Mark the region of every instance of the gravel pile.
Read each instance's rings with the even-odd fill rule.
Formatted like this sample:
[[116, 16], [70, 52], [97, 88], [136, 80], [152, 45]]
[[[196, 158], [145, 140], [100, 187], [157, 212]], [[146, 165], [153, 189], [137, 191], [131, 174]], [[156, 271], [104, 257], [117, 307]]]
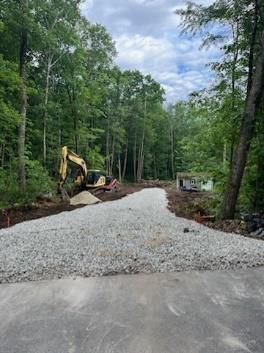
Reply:
[[101, 202], [101, 200], [100, 200], [89, 192], [88, 191], [85, 191], [81, 192], [70, 199], [70, 204], [73, 205], [90, 205], [95, 204]]
[[68, 276], [98, 276], [119, 273], [158, 272], [193, 270], [207, 270], [243, 268], [264, 265], [264, 242], [253, 239], [248, 239], [237, 235], [224, 233], [207, 228], [194, 222], [182, 218], [178, 218], [167, 210], [167, 200], [165, 190], [152, 188], [144, 190], [113, 202], [102, 203], [48, 217], [19, 224], [9, 229], [0, 230], [0, 282], [12, 282], [56, 278]]

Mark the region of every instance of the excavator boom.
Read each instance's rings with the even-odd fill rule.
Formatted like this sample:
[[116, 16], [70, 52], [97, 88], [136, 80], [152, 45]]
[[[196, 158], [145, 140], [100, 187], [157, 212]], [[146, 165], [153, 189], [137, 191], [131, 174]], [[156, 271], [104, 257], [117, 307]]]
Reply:
[[60, 163], [59, 172], [60, 179], [59, 180], [59, 189], [62, 189], [64, 184], [65, 184], [68, 174], [68, 161], [70, 161], [77, 165], [80, 169], [81, 173], [81, 175], [77, 177], [76, 185], [80, 186], [86, 182], [86, 179], [88, 172], [87, 166], [84, 160], [75, 153], [71, 151], [65, 146], [63, 147], [62, 148], [61, 155], [61, 159]]

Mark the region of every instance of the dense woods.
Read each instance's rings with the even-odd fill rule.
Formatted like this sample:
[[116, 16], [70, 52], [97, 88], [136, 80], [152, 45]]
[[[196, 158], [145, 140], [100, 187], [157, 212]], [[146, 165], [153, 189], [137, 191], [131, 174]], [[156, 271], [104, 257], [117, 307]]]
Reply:
[[223, 56], [220, 61], [210, 64], [216, 75], [215, 84], [199, 92], [193, 92], [187, 101], [175, 102], [169, 105], [164, 102], [166, 92], [153, 78], [138, 71], [122, 70], [115, 65], [116, 50], [114, 41], [103, 26], [91, 23], [81, 15], [78, 0], [0, 0], [0, 183], [1, 205], [32, 200], [39, 193], [55, 190], [54, 184], [56, 180], [61, 146], [65, 145], [86, 159], [89, 168], [98, 168], [116, 176], [121, 181], [139, 181], [143, 179], [174, 179], [178, 171], [199, 171], [211, 173], [215, 180], [216, 201], [218, 213], [228, 218], [234, 217], [236, 206], [238, 210], [255, 210], [263, 208], [264, 192], [264, 115], [263, 100], [264, 68], [264, 6], [261, 0], [219, 0], [207, 8], [190, 3], [187, 8], [176, 12], [182, 17], [182, 28], [184, 32], [203, 36], [203, 46], [216, 45], [221, 47]]

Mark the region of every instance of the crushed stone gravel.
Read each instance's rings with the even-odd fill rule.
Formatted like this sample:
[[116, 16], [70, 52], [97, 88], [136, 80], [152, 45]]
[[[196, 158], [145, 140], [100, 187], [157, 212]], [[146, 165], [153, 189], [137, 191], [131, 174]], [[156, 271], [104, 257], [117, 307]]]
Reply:
[[[17, 224], [11, 228], [0, 230], [0, 282], [12, 282], [58, 278], [72, 276], [98, 276], [122, 273], [183, 271], [188, 270], [210, 270], [243, 268], [264, 265], [264, 241], [251, 239], [234, 234], [229, 234], [214, 230], [189, 220], [177, 217], [167, 209], [167, 200], [165, 191], [157, 188], [143, 190], [116, 201], [98, 204], [40, 219]], [[188, 228], [188, 232], [183, 231]]]

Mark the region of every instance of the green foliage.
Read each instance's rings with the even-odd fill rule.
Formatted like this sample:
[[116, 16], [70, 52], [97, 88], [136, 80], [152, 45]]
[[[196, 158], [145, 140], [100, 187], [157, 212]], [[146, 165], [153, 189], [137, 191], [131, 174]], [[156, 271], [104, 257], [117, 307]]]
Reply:
[[[199, 115], [203, 121], [203, 129], [198, 120], [197, 135], [190, 141], [188, 135], [183, 144], [187, 163], [191, 169], [203, 166], [211, 170], [217, 177], [217, 189], [222, 193], [226, 188], [224, 204], [225, 216], [232, 216], [235, 210], [233, 206], [237, 200], [237, 192], [240, 188], [240, 195], [237, 210], [264, 208], [261, 200], [264, 196], [264, 190], [262, 181], [264, 168], [261, 162], [263, 145], [259, 143], [257, 149], [254, 140], [263, 137], [263, 127], [253, 132], [255, 117], [255, 112], [258, 108], [258, 101], [255, 108], [247, 108], [253, 115], [253, 123], [246, 123], [245, 107], [249, 101], [247, 97], [253, 86], [252, 75], [256, 69], [257, 59], [260, 53], [261, 43], [260, 39], [263, 35], [263, 23], [264, 5], [263, 1], [243, 0], [233, 0], [229, 1], [217, 0], [208, 6], [189, 2], [186, 8], [175, 11], [181, 16], [183, 32], [201, 36], [203, 41], [202, 46], [216, 45], [223, 51], [221, 60], [212, 64], [212, 69], [216, 72], [218, 80], [215, 86], [210, 90], [194, 95], [196, 107], [200, 109]], [[245, 150], [239, 153], [235, 153], [239, 141], [246, 146], [251, 146], [251, 152]], [[245, 173], [241, 189], [240, 187], [241, 174], [240, 170]], [[263, 106], [258, 120], [263, 122]], [[244, 163], [247, 159], [246, 169]], [[233, 178], [227, 177], [228, 173]], [[221, 164], [221, 153], [223, 157]], [[202, 161], [206, 161], [206, 166]]]
[[91, 169], [96, 169], [103, 170], [105, 165], [105, 159], [102, 155], [98, 146], [96, 146], [88, 152], [88, 162], [89, 160], [88, 168]]
[[17, 108], [16, 102], [18, 97], [18, 88], [20, 84], [20, 81], [17, 73], [17, 69], [16, 65], [4, 59], [0, 53], [0, 122], [1, 126], [0, 133], [0, 143], [4, 143], [9, 140], [14, 133], [20, 118]]
[[51, 179], [48, 174], [48, 173], [41, 165], [38, 161], [27, 160], [26, 166], [27, 176], [27, 187], [25, 191], [22, 191], [19, 187], [17, 179], [16, 170], [16, 165], [13, 165], [11, 170], [0, 169], [0, 192], [1, 196], [0, 201], [0, 207], [5, 207], [10, 205], [19, 204], [23, 204], [31, 202], [35, 200], [37, 196], [45, 194], [54, 193], [55, 187], [55, 183]]
[[18, 190], [17, 185], [17, 181], [15, 173], [11, 173], [10, 171], [4, 170], [1, 167], [0, 172], [0, 192], [1, 196], [0, 201], [0, 207], [5, 207], [13, 203], [18, 202], [16, 201]]
[[[162, 104], [164, 92], [160, 85], [149, 75], [144, 75], [138, 71], [122, 71], [112, 63], [116, 53], [115, 43], [102, 25], [91, 23], [80, 14], [79, 0], [30, 1], [27, 6], [13, 0], [9, 2], [4, 1], [0, 13], [0, 28], [2, 40], [0, 44], [0, 152], [1, 184], [10, 175], [11, 185], [5, 189], [6, 199], [13, 203], [15, 199], [20, 202], [32, 199], [40, 192], [49, 191], [51, 186], [49, 175], [56, 179], [60, 148], [65, 145], [87, 159], [88, 167], [102, 169], [121, 178], [135, 178], [170, 177], [171, 173], [168, 163], [167, 131], [167, 122]], [[26, 177], [27, 185], [25, 193], [18, 189], [13, 161], [18, 157], [17, 147], [17, 127], [20, 121], [20, 96], [21, 84], [19, 68], [19, 53], [21, 42], [21, 33], [27, 33], [26, 64], [26, 81], [28, 94], [26, 128]], [[159, 138], [159, 130], [163, 131], [163, 142]]]
[[53, 191], [54, 193], [54, 184], [48, 174], [47, 170], [41, 165], [39, 161], [33, 160], [27, 160], [26, 164], [27, 186], [27, 199], [30, 200], [34, 200], [37, 195], [43, 194], [47, 194]]

